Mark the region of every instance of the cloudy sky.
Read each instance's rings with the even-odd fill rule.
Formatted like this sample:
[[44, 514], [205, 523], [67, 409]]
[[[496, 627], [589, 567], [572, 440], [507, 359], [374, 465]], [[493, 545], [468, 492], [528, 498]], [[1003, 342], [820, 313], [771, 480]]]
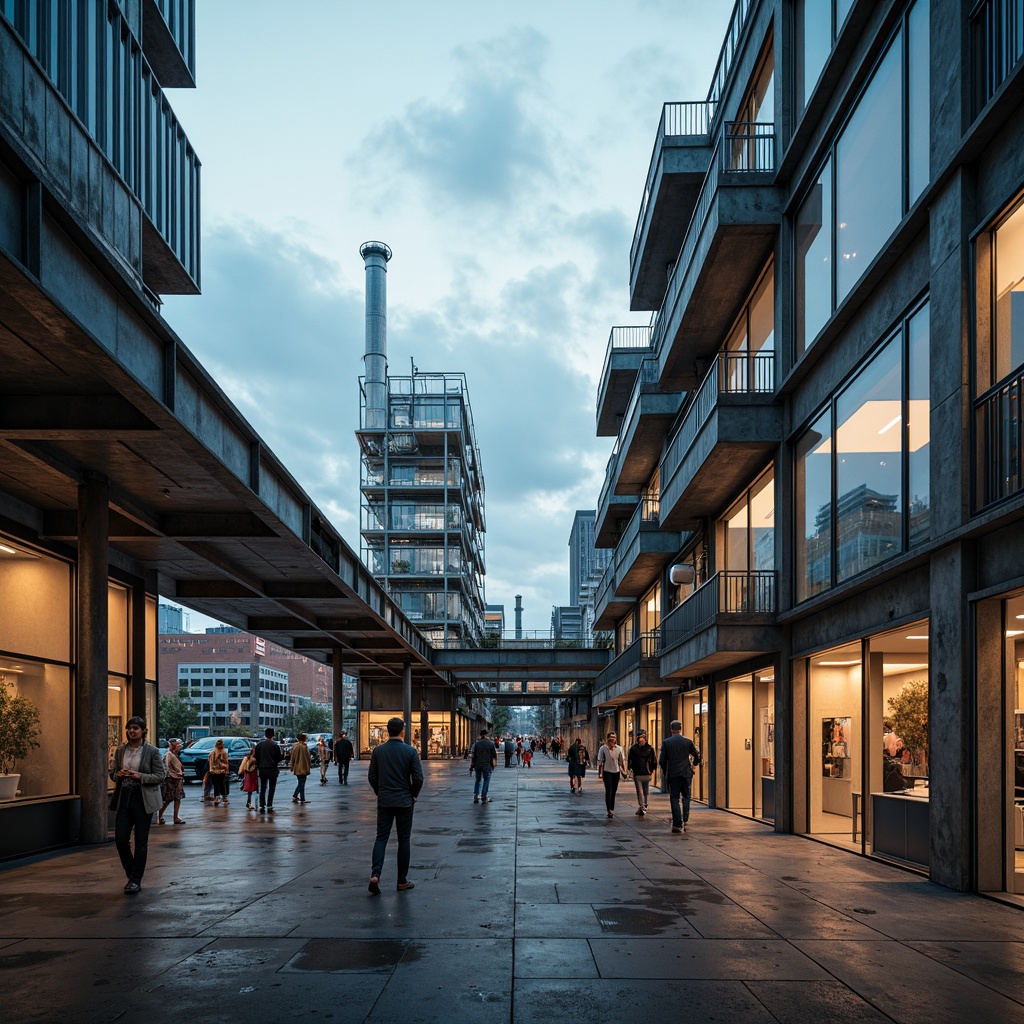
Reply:
[[705, 99], [733, 0], [292, 0], [205, 0], [197, 5], [197, 89], [169, 92], [172, 105], [202, 162], [202, 296], [167, 298], [165, 316], [355, 550], [359, 550], [358, 386], [364, 342], [364, 272], [358, 246], [369, 238], [385, 241], [395, 253], [388, 272], [388, 352], [390, 372], [406, 376], [410, 369], [466, 372], [486, 481], [486, 598], [512, 615], [516, 594], [523, 594], [525, 628], [548, 629], [552, 604], [568, 603], [568, 539], [574, 510], [596, 506], [613, 440], [594, 435], [596, 389], [611, 325], [646, 323], [650, 314], [628, 311], [629, 249], [663, 101]]

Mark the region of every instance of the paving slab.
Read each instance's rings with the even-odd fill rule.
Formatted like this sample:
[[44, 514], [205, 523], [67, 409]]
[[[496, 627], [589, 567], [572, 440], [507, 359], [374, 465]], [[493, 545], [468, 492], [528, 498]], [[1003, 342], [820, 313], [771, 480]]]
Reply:
[[918, 874], [800, 837], [777, 835], [766, 824], [694, 805], [689, 833], [671, 835], [665, 795], [652, 794], [652, 814], [640, 819], [628, 808], [609, 821], [595, 786], [579, 798], [567, 793], [564, 765], [541, 758], [534, 769], [495, 773], [492, 804], [474, 805], [464, 762], [429, 762], [413, 826], [412, 892], [396, 893], [393, 838], [378, 897], [366, 890], [377, 813], [362, 763], [354, 767], [351, 786], [313, 786], [307, 806], [293, 805], [285, 776], [274, 816], [248, 811], [236, 797], [228, 809], [204, 806], [190, 786], [184, 827], [154, 826], [143, 893], [127, 898], [112, 843], [0, 865], [0, 1022], [87, 1024], [130, 1019], [269, 1022], [300, 1017], [351, 1024], [532, 1022], [541, 1019], [617, 1020], [636, 1005], [649, 1015], [669, 998], [687, 1021], [804, 1022], [939, 1022], [960, 1018], [1024, 1023], [1024, 915], [1020, 909], [934, 886]]

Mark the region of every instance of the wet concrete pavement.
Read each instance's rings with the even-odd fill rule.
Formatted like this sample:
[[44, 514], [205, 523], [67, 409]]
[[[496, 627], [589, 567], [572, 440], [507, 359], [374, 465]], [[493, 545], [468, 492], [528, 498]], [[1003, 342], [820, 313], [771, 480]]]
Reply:
[[414, 819], [411, 892], [395, 892], [393, 837], [377, 898], [366, 892], [376, 809], [362, 763], [354, 764], [348, 788], [310, 778], [308, 806], [292, 804], [290, 778], [282, 776], [275, 817], [257, 818], [236, 791], [229, 809], [202, 807], [196, 785], [181, 808], [187, 826], [154, 826], [143, 893], [127, 898], [113, 844], [64, 852], [37, 860], [0, 866], [0, 1022], [247, 1021], [439, 1022], [618, 1021], [636, 1014], [701, 1021], [788, 1022], [1024, 1022], [1024, 911], [978, 897], [950, 892], [910, 873], [798, 837], [777, 835], [758, 823], [695, 805], [688, 834], [671, 835], [666, 796], [652, 794], [650, 816], [637, 819], [631, 785], [620, 791], [615, 820], [606, 819], [600, 783], [590, 778], [582, 798], [569, 795], [564, 765], [540, 758], [531, 769], [496, 769], [488, 805], [474, 805], [465, 762], [430, 762]]

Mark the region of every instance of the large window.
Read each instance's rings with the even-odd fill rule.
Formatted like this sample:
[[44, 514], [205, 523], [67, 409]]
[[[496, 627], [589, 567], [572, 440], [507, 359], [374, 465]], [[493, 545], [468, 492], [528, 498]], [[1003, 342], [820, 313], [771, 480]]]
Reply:
[[928, 304], [912, 313], [796, 441], [796, 580], [797, 600], [804, 600], [930, 538], [928, 343]]
[[854, 0], [799, 0], [796, 7], [796, 48], [797, 58], [796, 91], [797, 111], [802, 112], [806, 106], [852, 5]]
[[1022, 394], [1024, 390], [1024, 205], [1023, 201], [975, 241], [975, 255], [977, 284], [975, 350], [975, 414], [977, 457], [976, 506], [982, 507], [1018, 492], [1024, 485], [1021, 444]]
[[881, 250], [885, 242], [925, 187], [929, 177], [928, 158], [929, 102], [928, 0], [918, 0], [900, 25], [882, 59], [796, 215], [795, 230], [796, 281], [796, 355], [804, 351]]

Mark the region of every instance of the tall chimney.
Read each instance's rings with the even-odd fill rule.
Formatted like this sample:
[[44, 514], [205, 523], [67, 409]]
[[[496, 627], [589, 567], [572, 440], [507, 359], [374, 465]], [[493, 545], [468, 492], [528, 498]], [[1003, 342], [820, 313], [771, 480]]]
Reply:
[[516, 639], [522, 639], [522, 614], [523, 610], [522, 601], [522, 595], [516, 595], [515, 616], [515, 635]]
[[386, 325], [386, 282], [387, 264], [393, 254], [387, 245], [378, 241], [368, 241], [359, 248], [365, 265], [365, 341], [364, 368], [366, 399], [364, 429], [387, 429], [387, 348]]

